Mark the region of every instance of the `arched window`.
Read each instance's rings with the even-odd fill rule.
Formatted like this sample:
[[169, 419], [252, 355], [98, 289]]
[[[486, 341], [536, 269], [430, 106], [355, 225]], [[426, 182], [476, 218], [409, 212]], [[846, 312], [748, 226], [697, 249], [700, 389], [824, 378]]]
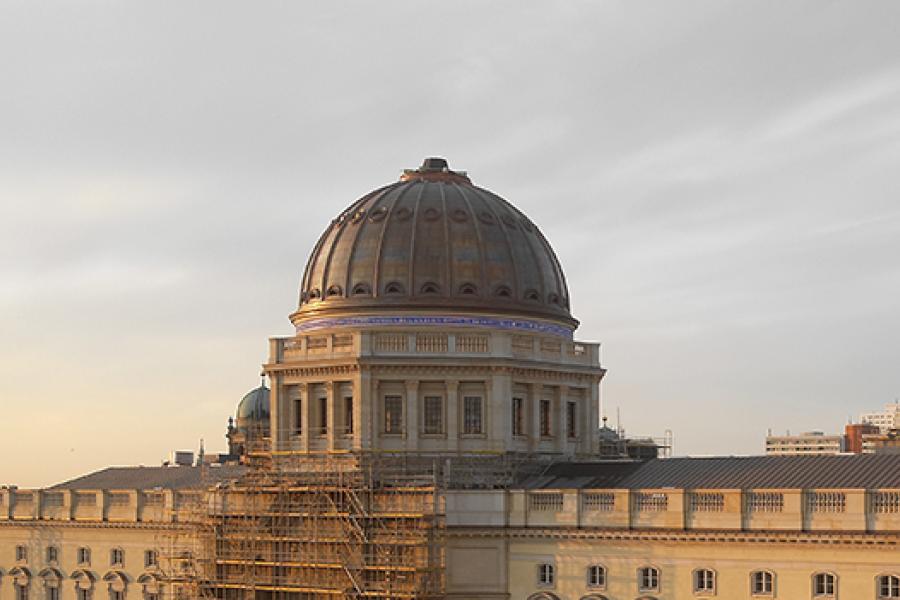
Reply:
[[327, 297], [333, 297], [340, 296], [344, 293], [340, 285], [332, 285], [326, 289], [326, 293]]
[[554, 594], [547, 592], [540, 592], [529, 596], [527, 600], [560, 600], [560, 598]]
[[31, 573], [29, 569], [17, 566], [9, 570], [9, 574], [12, 579], [15, 595], [14, 600], [29, 600], [31, 585]]
[[45, 600], [60, 600], [60, 586], [64, 576], [61, 572], [54, 568], [45, 568], [38, 574], [41, 579], [44, 591], [44, 596]]
[[587, 569], [587, 586], [591, 588], [604, 588], [606, 585], [606, 569], [601, 565], [590, 565]]
[[494, 295], [498, 297], [504, 297], [508, 298], [512, 296], [512, 291], [508, 286], [504, 285], [498, 285], [494, 291]]
[[834, 598], [836, 594], [836, 578], [834, 574], [830, 573], [818, 573], [813, 576], [812, 583], [812, 594], [814, 598]]
[[366, 296], [371, 295], [371, 289], [368, 284], [364, 283], [357, 283], [352, 290], [352, 296]]
[[715, 594], [715, 581], [716, 577], [714, 571], [710, 569], [698, 569], [693, 572], [693, 586], [695, 594]]
[[751, 594], [755, 596], [774, 596], [774, 573], [767, 571], [755, 571], [751, 573], [750, 578]]
[[146, 573], [138, 577], [137, 581], [142, 587], [142, 594], [143, 600], [161, 600], [161, 587], [160, 582], [157, 576], [153, 574]]
[[537, 584], [540, 586], [552, 586], [555, 582], [555, 568], [553, 564], [547, 563], [542, 563], [537, 565]]
[[880, 575], [877, 579], [878, 600], [886, 599], [900, 598], [900, 578], [896, 575]]
[[385, 295], [401, 295], [404, 293], [404, 289], [402, 285], [398, 282], [390, 282], [385, 286], [384, 291]]
[[[96, 576], [90, 571], [83, 569], [79, 569], [71, 574], [71, 579], [74, 580], [76, 595], [76, 600], [92, 600], [93, 594], [94, 584], [96, 580]], [[78, 551], [87, 550], [89, 559], [89, 549], [82, 548]]]
[[420, 293], [426, 295], [436, 295], [440, 293], [440, 287], [436, 283], [432, 282], [427, 282], [421, 286]]
[[109, 600], [125, 600], [128, 581], [127, 575], [120, 571], [110, 571], [103, 577], [103, 581], [108, 584], [108, 596]]
[[660, 574], [659, 569], [649, 566], [638, 569], [638, 587], [640, 592], [653, 591], [659, 591], [659, 586]]

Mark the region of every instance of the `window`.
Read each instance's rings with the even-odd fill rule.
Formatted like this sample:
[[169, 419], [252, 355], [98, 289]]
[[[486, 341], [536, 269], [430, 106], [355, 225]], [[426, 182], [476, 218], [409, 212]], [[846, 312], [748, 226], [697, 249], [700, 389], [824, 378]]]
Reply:
[[813, 580], [813, 597], [819, 597], [830, 598], [835, 596], [835, 587], [836, 579], [834, 575], [829, 573], [819, 573], [814, 575]]
[[46, 595], [46, 600], [59, 600], [60, 598], [59, 589], [58, 585], [45, 585]]
[[344, 398], [344, 430], [346, 434], [352, 434], [354, 429], [353, 412], [354, 414], [354, 405], [352, 396], [348, 396]]
[[615, 494], [610, 492], [591, 492], [582, 494], [582, 508], [586, 511], [596, 511], [609, 512], [614, 510], [615, 506]]
[[327, 432], [328, 424], [328, 400], [325, 396], [318, 399], [319, 407], [319, 434], [323, 435]]
[[577, 406], [576, 402], [567, 402], [566, 410], [567, 420], [566, 424], [567, 428], [567, 437], [571, 439], [576, 438], [577, 432], [576, 426]]
[[759, 596], [772, 596], [774, 593], [774, 577], [773, 573], [766, 571], [756, 571], [751, 574], [751, 594]]
[[443, 401], [441, 396], [426, 396], [424, 399], [424, 433], [429, 434], [438, 434], [443, 433]]
[[697, 593], [711, 594], [715, 592], [715, 571], [708, 569], [699, 569], [694, 571], [694, 592]]
[[893, 575], [883, 575], [878, 577], [878, 596], [879, 600], [883, 599], [900, 598], [900, 577]]
[[145, 568], [150, 568], [158, 566], [158, 555], [157, 551], [153, 550], [146, 550], [144, 554], [144, 560]]
[[125, 600], [125, 595], [123, 591], [113, 589], [110, 585], [109, 592], [109, 600]]
[[14, 585], [15, 591], [15, 600], [28, 600], [28, 593], [29, 589], [27, 585], [22, 585], [16, 584]]
[[529, 508], [534, 511], [549, 512], [558, 512], [563, 510], [564, 499], [562, 493], [554, 492], [534, 492], [529, 495]]
[[512, 413], [511, 417], [512, 423], [512, 435], [524, 435], [524, 430], [523, 407], [524, 402], [522, 398], [516, 398], [518, 397], [512, 399]]
[[26, 546], [22, 545], [17, 545], [15, 549], [15, 561], [27, 561], [27, 550]]
[[690, 498], [691, 502], [691, 510], [694, 512], [723, 512], [725, 503], [724, 500], [724, 494], [713, 492], [697, 492], [691, 494]]
[[783, 512], [784, 500], [783, 494], [775, 492], [749, 492], [747, 496], [747, 507], [750, 512], [763, 512], [768, 513]]
[[640, 591], [658, 591], [659, 587], [659, 570], [654, 567], [644, 567], [638, 570], [638, 586]]
[[384, 401], [385, 427], [384, 433], [397, 434], [401, 433], [402, 423], [402, 398], [399, 396], [385, 396]]
[[603, 588], [606, 584], [606, 572], [605, 567], [598, 565], [590, 565], [587, 570], [587, 586], [593, 588]]
[[124, 565], [124, 551], [120, 548], [113, 548], [110, 552], [110, 566]]
[[89, 548], [85, 547], [80, 547], [77, 552], [77, 560], [78, 564], [83, 565], [90, 565], [91, 559], [91, 553]]
[[294, 433], [297, 435], [302, 435], [302, 402], [301, 398], [295, 398], [293, 402], [294, 410], [293, 414], [294, 428]]
[[842, 492], [808, 492], [806, 498], [808, 512], [831, 513], [841, 513], [845, 512], [846, 506], [846, 495]]
[[464, 434], [480, 434], [483, 432], [482, 427], [482, 401], [481, 397], [475, 396], [466, 396], [464, 399]]
[[550, 586], [554, 585], [554, 565], [547, 563], [542, 563], [537, 566], [537, 583], [541, 586]]
[[659, 492], [648, 492], [646, 493], [638, 492], [633, 495], [635, 509], [639, 512], [663, 512], [668, 510], [668, 494]]
[[58, 548], [54, 546], [48, 546], [46, 550], [46, 562], [51, 563], [56, 563], [58, 560]]
[[76, 600], [91, 600], [92, 596], [92, 589], [83, 589], [79, 586], [80, 587], [76, 587]]
[[544, 437], [549, 437], [551, 434], [551, 425], [550, 414], [551, 404], [550, 400], [540, 400], [540, 413], [539, 417], [540, 421], [540, 435]]

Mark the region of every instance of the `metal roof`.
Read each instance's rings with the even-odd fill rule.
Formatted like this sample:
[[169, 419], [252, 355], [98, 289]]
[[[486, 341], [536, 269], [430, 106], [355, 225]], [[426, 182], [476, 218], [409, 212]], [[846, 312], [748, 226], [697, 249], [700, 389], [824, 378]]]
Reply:
[[696, 489], [759, 489], [794, 488], [798, 489], [829, 488], [861, 489], [900, 488], [900, 454], [875, 454], [870, 455], [717, 457], [656, 459], [644, 462], [632, 462], [562, 463], [551, 466], [543, 475], [527, 479], [519, 484], [528, 489], [551, 488], [608, 488], [631, 489], [667, 488]]
[[224, 481], [236, 479], [246, 472], [246, 467], [234, 465], [223, 465], [203, 468], [192, 466], [152, 467], [110, 467], [67, 481], [54, 485], [49, 489], [151, 489], [156, 488], [179, 489], [202, 488]]

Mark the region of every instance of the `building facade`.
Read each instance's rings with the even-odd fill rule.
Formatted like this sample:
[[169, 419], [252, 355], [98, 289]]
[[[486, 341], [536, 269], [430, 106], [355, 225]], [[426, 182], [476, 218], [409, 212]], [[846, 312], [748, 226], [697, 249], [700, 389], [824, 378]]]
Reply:
[[270, 383], [245, 396], [228, 431], [231, 454], [240, 455], [240, 465], [106, 470], [44, 490], [0, 490], [0, 600], [162, 600], [192, 598], [231, 600], [305, 600], [316, 598], [522, 600], [679, 600], [699, 597], [874, 600], [900, 597], [900, 455], [669, 459], [629, 457], [600, 425], [600, 383], [605, 374], [597, 343], [578, 341], [564, 272], [547, 239], [523, 212], [438, 159], [427, 159], [421, 167], [355, 201], [332, 221], [308, 257], [291, 336], [271, 339], [264, 371]]

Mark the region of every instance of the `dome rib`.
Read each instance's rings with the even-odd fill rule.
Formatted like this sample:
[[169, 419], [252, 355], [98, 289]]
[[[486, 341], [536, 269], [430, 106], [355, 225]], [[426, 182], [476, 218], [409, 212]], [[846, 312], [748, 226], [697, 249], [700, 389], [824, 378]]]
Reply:
[[499, 228], [506, 243], [506, 251], [509, 262], [513, 267], [510, 271], [513, 280], [512, 283], [514, 297], [519, 300], [523, 299], [524, 294], [524, 290], [519, 282], [520, 277], [516, 267], [515, 257], [507, 228], [500, 214], [497, 211], [493, 203], [487, 201], [482, 191], [478, 188], [474, 188], [475, 194], [481, 198], [487, 209], [491, 211], [496, 221], [496, 226]]
[[482, 291], [482, 294], [489, 291], [489, 286], [486, 280], [486, 275], [484, 267], [485, 255], [483, 238], [478, 220], [478, 216], [472, 205], [471, 201], [462, 186], [454, 182], [453, 185], [468, 208], [478, 246], [479, 278], [479, 287]]

